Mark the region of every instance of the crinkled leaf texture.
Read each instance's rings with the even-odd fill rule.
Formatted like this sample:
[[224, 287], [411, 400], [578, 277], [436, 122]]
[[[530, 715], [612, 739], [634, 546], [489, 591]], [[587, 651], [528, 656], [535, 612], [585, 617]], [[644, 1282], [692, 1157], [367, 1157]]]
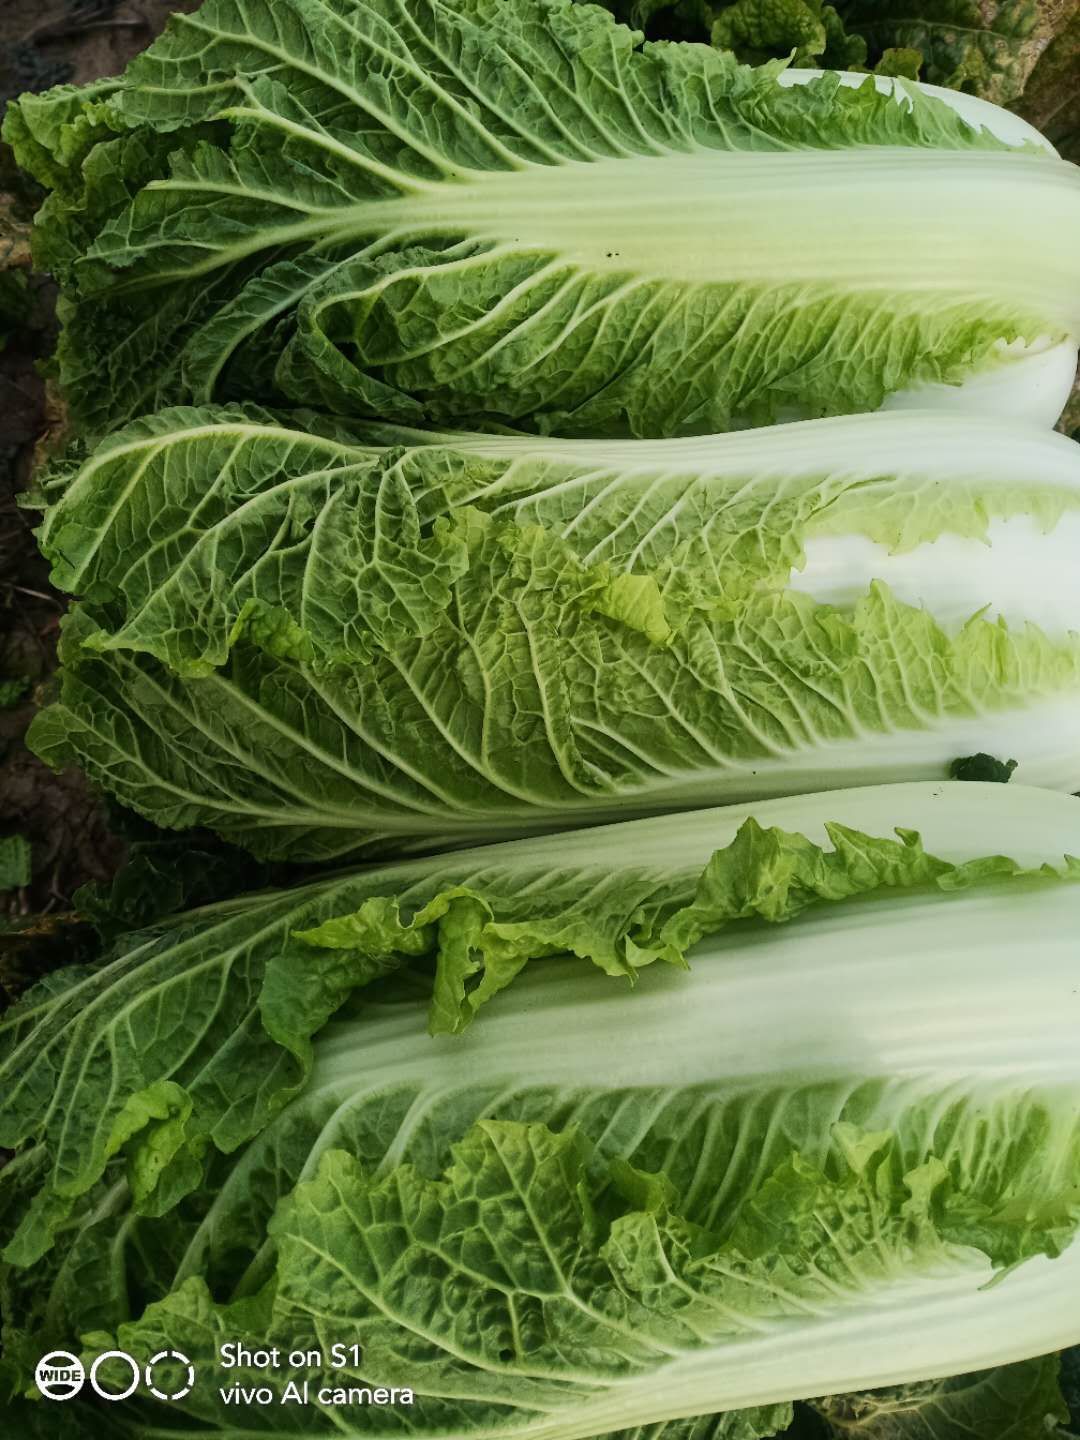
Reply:
[[57, 584], [87, 598], [64, 626], [62, 700], [35, 719], [29, 743], [52, 764], [77, 763], [125, 804], [167, 827], [205, 824], [267, 858], [331, 859], [514, 834], [638, 813], [874, 781], [945, 777], [954, 759], [981, 752], [1018, 759], [1017, 780], [1066, 789], [1080, 786], [1080, 643], [1072, 629], [1080, 606], [1080, 451], [1060, 436], [1011, 423], [921, 412], [848, 417], [725, 436], [657, 442], [428, 435], [376, 426], [359, 435], [305, 416], [305, 429], [247, 409], [177, 409], [136, 423], [43, 480], [47, 510], [40, 536]]
[[[1011, 786], [894, 787], [777, 802], [758, 813], [795, 831], [779, 851], [742, 840], [699, 870], [707, 849], [739, 822], [725, 812], [653, 822], [404, 865], [210, 911], [170, 942], [99, 969], [100, 989], [76, 1018], [41, 994], [20, 1020], [37, 1053], [67, 1039], [66, 1136], [51, 1126], [43, 1069], [4, 1089], [5, 1143], [32, 1138], [0, 1181], [0, 1223], [13, 1240], [4, 1282], [10, 1376], [23, 1389], [41, 1348], [85, 1335], [92, 1351], [114, 1339], [140, 1357], [172, 1347], [198, 1359], [208, 1379], [180, 1404], [139, 1412], [147, 1434], [179, 1434], [187, 1418], [227, 1431], [233, 1420], [216, 1387], [252, 1374], [215, 1371], [213, 1347], [235, 1337], [325, 1350], [345, 1332], [365, 1348], [343, 1379], [414, 1389], [414, 1407], [353, 1410], [353, 1434], [391, 1437], [408, 1421], [430, 1433], [582, 1440], [680, 1416], [759, 1411], [735, 1436], [782, 1427], [786, 1401], [1006, 1364], [1077, 1339], [1075, 1226], [1080, 1213], [1080, 1074], [1075, 1043], [1076, 865], [1048, 863], [1079, 845], [1075, 801]], [[286, 935], [320, 913], [327, 921], [380, 890], [411, 914], [435, 891], [466, 880], [509, 917], [530, 902], [581, 906], [604, 929], [678, 926], [708, 898], [714, 912], [687, 972], [654, 965], [630, 992], [569, 958], [532, 965], [465, 1036], [425, 1036], [423, 1000], [381, 987], [316, 1040], [310, 1077], [286, 1105], [238, 1132], [245, 1089], [266, 1081], [266, 1056], [241, 1069], [197, 998], [219, 997], [236, 966], [265, 967], [261, 1014], [268, 1031], [313, 1015], [318, 968], [304, 977]], [[133, 1172], [94, 1146], [146, 1115], [156, 1138], [174, 1115], [204, 1127], [216, 1108], [233, 1127], [234, 1146], [206, 1148], [204, 1174], [162, 1214]], [[50, 1251], [25, 1251], [59, 1142], [76, 1142], [85, 1167]], [[153, 1015], [179, 1014], [166, 989], [184, 975], [186, 1052], [169, 1062], [166, 1035], [142, 1057], [141, 1092], [115, 1121], [107, 1110], [132, 1082], [130, 1041]], [[761, 923], [781, 896], [797, 911], [828, 870], [834, 897], [778, 929]], [[245, 1434], [275, 1433], [280, 1409], [246, 1411]], [[896, 821], [907, 840], [862, 840], [875, 815]], [[327, 981], [324, 1017], [363, 972]], [[828, 815], [843, 821], [835, 851], [817, 852]], [[336, 1434], [333, 1415], [311, 1408], [310, 1434]], [[452, 959], [455, 937], [427, 936], [435, 960]], [[747, 912], [747, 890], [758, 918], [717, 934], [726, 917]], [[926, 832], [925, 851], [909, 838], [914, 821]]]
[[208, 0], [194, 16], [174, 16], [167, 31], [115, 84], [18, 102], [6, 130], [21, 163], [53, 190], [38, 220], [37, 260], [64, 280], [60, 371], [76, 421], [96, 433], [166, 403], [272, 397], [352, 413], [457, 423], [468, 417], [508, 417], [544, 432], [662, 434], [713, 432], [777, 419], [875, 410], [887, 395], [920, 382], [956, 383], [1001, 359], [999, 341], [1057, 342], [1080, 329], [1080, 180], [1072, 167], [1030, 146], [1012, 149], [914, 87], [897, 98], [827, 76], [795, 91], [779, 85], [776, 64], [755, 70], [703, 45], [648, 46], [597, 7], [560, 0]]
[[842, 0], [838, 8], [848, 28], [866, 40], [873, 54], [894, 47], [918, 51], [921, 58], [920, 79], [1003, 104], [1021, 97], [1034, 67], [1070, 8], [1071, 0], [1059, 3], [1042, 0]]
[[[844, 70], [866, 67], [867, 47], [859, 35], [847, 34], [838, 10], [820, 0], [735, 0], [703, 10], [703, 18], [711, 16], [711, 28], [707, 33], [713, 44], [722, 49], [730, 49], [750, 63], [761, 63], [770, 58], [784, 58], [793, 51], [796, 65], [816, 63]], [[677, 18], [689, 20], [692, 10], [685, 0], [674, 7]]]

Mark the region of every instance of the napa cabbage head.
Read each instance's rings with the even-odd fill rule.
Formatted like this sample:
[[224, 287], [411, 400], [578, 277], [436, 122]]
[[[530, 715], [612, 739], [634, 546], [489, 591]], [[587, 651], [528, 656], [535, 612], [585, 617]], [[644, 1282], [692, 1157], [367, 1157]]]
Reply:
[[[1008, 786], [900, 786], [772, 802], [745, 814], [707, 812], [376, 868], [220, 905], [158, 926], [90, 969], [52, 979], [6, 1020], [1, 1142], [20, 1146], [0, 1192], [8, 1355], [31, 1368], [42, 1347], [87, 1336], [88, 1353], [117, 1344], [140, 1358], [177, 1348], [223, 1385], [258, 1383], [250, 1366], [219, 1374], [216, 1349], [234, 1339], [328, 1352], [338, 1332], [354, 1334], [364, 1353], [336, 1371], [345, 1383], [410, 1387], [416, 1403], [406, 1414], [435, 1434], [533, 1436], [577, 1440], [712, 1412], [726, 1415], [721, 1435], [768, 1435], [786, 1423], [788, 1401], [1008, 1364], [1074, 1341], [1079, 1159], [1075, 973], [1077, 808], [1073, 799]], [[215, 1379], [169, 1407], [139, 1402], [142, 1432], [169, 1435], [199, 1421], [213, 1433], [235, 1422]], [[425, 1011], [444, 1029], [445, 978], [455, 969], [476, 995], [512, 978], [465, 1034], [424, 1034]], [[393, 1407], [365, 1410], [357, 1433], [388, 1437], [401, 1422]], [[35, 1228], [65, 1205], [52, 1247], [34, 1249]], [[313, 1037], [352, 985], [365, 999]], [[250, 1433], [272, 1433], [273, 1414], [254, 1407]], [[309, 1367], [312, 1385], [335, 1384], [330, 1361]], [[313, 1410], [312, 1434], [335, 1433], [333, 1414]], [[644, 963], [649, 948], [690, 965]], [[55, 1093], [43, 1080], [65, 1054]]]
[[955, 384], [1015, 357], [1000, 346], [1059, 345], [1080, 330], [1080, 182], [1076, 169], [1027, 139], [1013, 143], [915, 86], [883, 94], [872, 79], [853, 89], [833, 73], [787, 88], [776, 62], [755, 70], [701, 44], [650, 45], [597, 8], [564, 0], [455, 0], [209, 0], [193, 15], [174, 15], [165, 34], [115, 82], [21, 99], [5, 128], [19, 161], [52, 192], [38, 219], [37, 259], [64, 282], [59, 370], [77, 422], [97, 432], [164, 404], [243, 398], [311, 403], [339, 412], [451, 423], [497, 416], [556, 433], [694, 434], [789, 418], [868, 411], [911, 384]]
[[78, 763], [127, 804], [165, 826], [209, 825], [267, 857], [327, 858], [513, 834], [646, 812], [871, 781], [945, 777], [954, 759], [980, 752], [1018, 761], [1017, 780], [1071, 790], [1080, 786], [1080, 651], [1073, 627], [1080, 602], [1080, 448], [1061, 436], [1001, 421], [926, 413], [860, 416], [673, 442], [579, 441], [355, 428], [240, 409], [175, 410], [138, 422], [45, 478], [41, 542], [59, 586], [84, 598], [64, 627], [61, 701], [37, 717], [29, 741], [52, 764]]

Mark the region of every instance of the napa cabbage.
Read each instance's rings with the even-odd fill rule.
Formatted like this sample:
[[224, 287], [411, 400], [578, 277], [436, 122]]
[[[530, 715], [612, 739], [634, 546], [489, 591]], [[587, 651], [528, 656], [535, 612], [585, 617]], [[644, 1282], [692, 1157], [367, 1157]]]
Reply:
[[1016, 359], [1015, 349], [1072, 346], [1080, 326], [1080, 175], [1011, 122], [971, 124], [937, 96], [908, 84], [891, 94], [829, 74], [790, 88], [777, 62], [755, 70], [701, 44], [649, 45], [596, 7], [563, 0], [208, 0], [194, 15], [180, 15], [119, 80], [22, 98], [4, 128], [21, 164], [51, 191], [37, 223], [37, 262], [63, 281], [60, 375], [76, 420], [96, 433], [164, 404], [249, 399], [448, 424], [500, 416], [552, 433], [703, 433], [782, 419], [867, 411], [912, 385], [954, 384]]
[[[762, 1436], [784, 1427], [790, 1400], [1016, 1362], [1079, 1338], [1080, 1092], [1075, 975], [1080, 829], [1074, 800], [1021, 788], [956, 784], [879, 787], [633, 823], [331, 876], [290, 892], [257, 894], [164, 922], [90, 968], [50, 977], [3, 1021], [0, 1142], [20, 1149], [0, 1180], [9, 1371], [54, 1344], [118, 1345], [141, 1358], [172, 1348], [197, 1359], [204, 1381], [181, 1403], [124, 1407], [136, 1434], [235, 1433], [219, 1386], [260, 1383], [250, 1368], [222, 1372], [215, 1351], [230, 1340], [321, 1350], [345, 1334], [364, 1348], [361, 1361], [307, 1368], [311, 1382], [409, 1386], [416, 1406], [351, 1410], [349, 1434], [391, 1436], [407, 1421], [431, 1434], [580, 1439], [718, 1411], [716, 1436]], [[448, 975], [485, 1011], [465, 1033], [425, 1035], [425, 1012], [442, 1029]], [[244, 1434], [275, 1433], [282, 1411], [248, 1407]], [[305, 1434], [338, 1434], [339, 1411], [304, 1411]], [[353, 1009], [325, 1025], [353, 986]]]
[[59, 586], [84, 598], [64, 625], [62, 696], [35, 720], [29, 743], [52, 764], [77, 763], [125, 803], [165, 826], [208, 825], [264, 856], [323, 859], [554, 828], [642, 813], [869, 782], [946, 776], [953, 760], [980, 752], [1018, 761], [1017, 780], [1069, 790], [1080, 787], [1080, 646], [1073, 627], [1080, 607], [1080, 448], [1060, 435], [996, 420], [919, 412], [847, 417], [732, 435], [651, 442], [424, 434], [375, 425], [359, 432], [308, 416], [302, 427], [254, 410], [177, 409], [137, 422], [44, 478], [41, 542]]

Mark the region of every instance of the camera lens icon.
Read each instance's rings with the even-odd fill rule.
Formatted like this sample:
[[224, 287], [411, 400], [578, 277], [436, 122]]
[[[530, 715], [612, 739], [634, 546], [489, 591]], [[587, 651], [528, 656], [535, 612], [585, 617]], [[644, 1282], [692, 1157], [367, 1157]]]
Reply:
[[[177, 1401], [186, 1397], [195, 1385], [195, 1367], [187, 1356], [177, 1350], [166, 1349], [151, 1357], [145, 1368], [145, 1380], [150, 1393], [160, 1400]], [[165, 1375], [172, 1380], [163, 1378], [161, 1370], [157, 1368], [165, 1361]], [[174, 1388], [164, 1390], [158, 1386], [172, 1382]]]
[[[90, 1368], [90, 1384], [95, 1393], [104, 1401], [117, 1402], [130, 1398], [138, 1388], [142, 1378], [141, 1367], [134, 1357], [121, 1350], [109, 1350], [98, 1355]], [[128, 1375], [120, 1381], [121, 1389], [112, 1388], [126, 1368]], [[102, 1373], [103, 1369], [108, 1377], [108, 1383]]]
[[[97, 1357], [90, 1369], [90, 1383], [96, 1394], [106, 1401], [115, 1402], [130, 1399], [144, 1380], [146, 1389], [158, 1400], [177, 1401], [186, 1397], [195, 1384], [195, 1367], [187, 1356], [176, 1350], [165, 1349], [152, 1356], [143, 1368], [130, 1353], [119, 1350], [106, 1351]], [[109, 1384], [101, 1370], [110, 1361], [107, 1373]]]
[[58, 1350], [47, 1354], [40, 1359], [35, 1368], [35, 1385], [45, 1399], [55, 1401], [66, 1401], [75, 1397], [81, 1389], [86, 1378], [84, 1368], [78, 1357], [66, 1351]]

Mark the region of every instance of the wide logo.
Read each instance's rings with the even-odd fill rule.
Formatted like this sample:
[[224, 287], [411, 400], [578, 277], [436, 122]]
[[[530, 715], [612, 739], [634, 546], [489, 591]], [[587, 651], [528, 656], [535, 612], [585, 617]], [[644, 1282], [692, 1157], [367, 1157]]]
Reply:
[[40, 1393], [47, 1399], [57, 1401], [66, 1401], [78, 1394], [85, 1382], [85, 1370], [79, 1358], [69, 1352], [58, 1350], [47, 1354], [40, 1359], [35, 1370], [35, 1383]]

